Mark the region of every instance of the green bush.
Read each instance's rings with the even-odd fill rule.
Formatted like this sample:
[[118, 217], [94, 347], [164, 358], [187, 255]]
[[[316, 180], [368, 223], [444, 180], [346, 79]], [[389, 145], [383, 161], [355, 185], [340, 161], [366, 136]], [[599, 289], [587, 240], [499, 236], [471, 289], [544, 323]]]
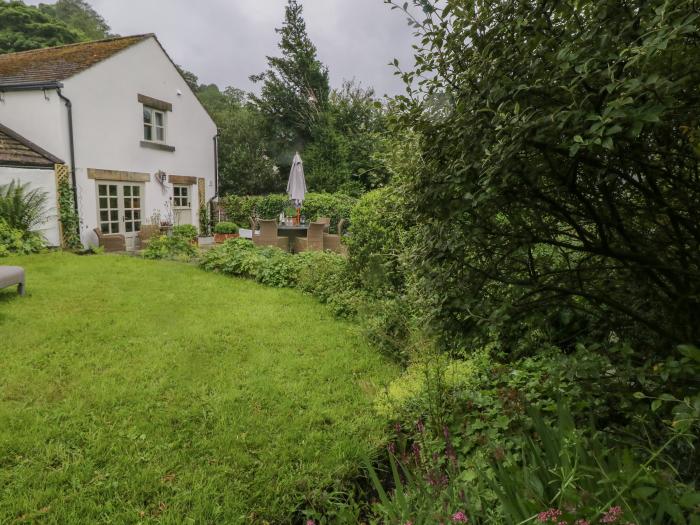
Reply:
[[172, 233], [173, 237], [174, 237], [191, 241], [196, 239], [198, 234], [197, 228], [192, 225], [186, 224], [184, 225], [179, 225], [174, 227]]
[[12, 181], [8, 184], [0, 185], [0, 219], [4, 220], [11, 228], [19, 230], [23, 232], [29, 232], [43, 222], [46, 216], [46, 206], [48, 197], [47, 193], [39, 189], [29, 190], [30, 183], [21, 184], [19, 181]]
[[237, 224], [249, 224], [249, 219], [255, 215], [255, 208], [260, 197], [254, 196], [247, 196], [229, 195], [221, 198], [220, 205], [224, 210], [229, 220]]
[[295, 287], [314, 296], [320, 301], [327, 304], [335, 315], [345, 317], [357, 315], [363, 308], [367, 299], [366, 294], [357, 287], [348, 270], [347, 259], [338, 254], [329, 252], [304, 252], [295, 256], [273, 247], [257, 247], [247, 240], [241, 239], [231, 239], [221, 245], [208, 251], [203, 256], [199, 265], [206, 270], [216, 271], [229, 275], [250, 278], [268, 286], [281, 287]]
[[289, 206], [290, 200], [286, 194], [271, 194], [259, 198], [256, 204], [256, 213], [259, 219], [275, 219]]
[[357, 200], [354, 198], [342, 193], [308, 193], [301, 208], [301, 215], [305, 217], [309, 223], [321, 217], [329, 217], [331, 221], [330, 229], [331, 233], [336, 233], [338, 222], [342, 219], [350, 220], [351, 215], [351, 211]]
[[197, 248], [191, 244], [189, 238], [174, 235], [170, 236], [162, 236], [154, 237], [150, 240], [148, 245], [141, 255], [148, 259], [165, 259], [190, 260], [196, 256], [198, 252]]
[[44, 242], [40, 235], [30, 232], [24, 231], [10, 227], [5, 220], [0, 218], [0, 257], [17, 254], [18, 255], [23, 255], [40, 252], [44, 247]]
[[214, 227], [214, 233], [223, 234], [233, 234], [238, 233], [239, 228], [236, 223], [223, 221], [218, 223]]
[[405, 217], [405, 210], [402, 201], [394, 187], [385, 187], [365, 194], [360, 198], [350, 214], [351, 224], [351, 233], [345, 241], [348, 247], [351, 265], [361, 278], [363, 286], [371, 290], [384, 292], [388, 288], [399, 290], [403, 289], [404, 275], [401, 259], [404, 248], [403, 244], [410, 226]]
[[[228, 219], [238, 224], [248, 224], [249, 218], [255, 216], [265, 219], [275, 219], [290, 206], [289, 197], [285, 194], [272, 194], [264, 196], [242, 196], [230, 195], [222, 198], [221, 204], [225, 211]], [[331, 231], [335, 233], [339, 219], [349, 219], [351, 210], [357, 200], [345, 194], [339, 193], [308, 193], [301, 209], [301, 213], [308, 221], [312, 221], [319, 217], [331, 217]]]

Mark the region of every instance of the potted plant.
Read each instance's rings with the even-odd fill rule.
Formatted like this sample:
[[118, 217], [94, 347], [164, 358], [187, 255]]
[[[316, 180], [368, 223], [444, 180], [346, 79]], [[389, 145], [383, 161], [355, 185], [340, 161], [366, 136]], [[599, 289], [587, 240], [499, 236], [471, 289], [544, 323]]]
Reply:
[[292, 207], [287, 207], [285, 210], [285, 216], [286, 216], [288, 220], [287, 222], [291, 224], [298, 224], [297, 217], [297, 212], [296, 208]]
[[214, 239], [216, 243], [222, 243], [229, 239], [239, 237], [238, 231], [238, 227], [235, 223], [229, 222], [218, 222], [214, 227]]

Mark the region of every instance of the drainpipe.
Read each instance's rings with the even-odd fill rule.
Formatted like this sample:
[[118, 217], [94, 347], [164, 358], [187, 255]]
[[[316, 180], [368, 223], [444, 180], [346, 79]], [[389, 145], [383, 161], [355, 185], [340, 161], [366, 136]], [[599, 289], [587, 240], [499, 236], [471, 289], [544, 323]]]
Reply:
[[219, 197], [219, 172], [218, 149], [218, 137], [219, 137], [218, 133], [213, 137], [214, 147], [215, 172], [215, 191], [214, 198]]
[[[63, 100], [67, 109], [70, 153], [71, 173], [71, 180], [74, 203], [74, 211], [79, 219], [79, 214], [77, 194], [77, 188], [75, 170], [75, 155], [74, 136], [73, 121], [72, 104], [70, 100], [62, 94], [60, 86], [57, 90], [58, 96]], [[78, 236], [80, 239], [80, 225], [78, 220], [77, 231]]]

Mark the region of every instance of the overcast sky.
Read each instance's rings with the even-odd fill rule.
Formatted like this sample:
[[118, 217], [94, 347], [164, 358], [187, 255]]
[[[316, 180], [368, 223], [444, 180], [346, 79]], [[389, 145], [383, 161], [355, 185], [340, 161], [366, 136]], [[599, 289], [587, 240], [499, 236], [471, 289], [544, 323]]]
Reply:
[[[274, 30], [283, 21], [285, 0], [87, 0], [104, 17], [114, 32], [123, 35], [154, 32], [175, 62], [196, 74], [201, 82], [218, 84], [221, 88], [230, 85], [246, 90], [256, 89], [247, 78], [266, 69], [265, 55], [277, 55], [278, 36]], [[338, 87], [344, 79], [356, 79], [366, 86], [374, 87], [378, 95], [399, 93], [404, 87], [387, 64], [396, 57], [404, 65], [413, 63], [411, 49], [413, 35], [404, 17], [396, 10], [392, 11], [382, 0], [300, 0], [303, 5], [308, 33], [318, 49], [319, 59], [329, 67], [332, 87]], [[32, 5], [43, 0], [27, 0]]]

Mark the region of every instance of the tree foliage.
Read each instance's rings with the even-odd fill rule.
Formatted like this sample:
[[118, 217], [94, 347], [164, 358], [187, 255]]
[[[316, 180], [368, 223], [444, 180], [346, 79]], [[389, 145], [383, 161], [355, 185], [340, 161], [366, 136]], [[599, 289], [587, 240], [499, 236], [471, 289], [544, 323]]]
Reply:
[[254, 82], [262, 82], [261, 94], [252, 98], [267, 120], [274, 138], [281, 148], [285, 148], [293, 154], [293, 149], [299, 149], [311, 139], [314, 123], [327, 104], [330, 91], [327, 68], [318, 60], [316, 48], [307, 34], [305, 21], [302, 16], [302, 6], [295, 0], [289, 0], [285, 10], [285, 20], [281, 28], [275, 30], [280, 36], [279, 48], [282, 55], [278, 57], [267, 57], [268, 69], [259, 75], [250, 77]]
[[22, 51], [45, 47], [55, 46], [74, 43], [84, 40], [85, 36], [78, 30], [35, 7], [29, 6], [18, 0], [0, 0], [0, 53], [6, 53]]
[[419, 42], [415, 69], [403, 72], [409, 93], [400, 100], [405, 127], [419, 132], [425, 169], [410, 176], [405, 188], [408, 201], [423, 227], [419, 230], [415, 260], [425, 296], [431, 297], [434, 316], [445, 335], [463, 339], [480, 325], [499, 319], [512, 321], [535, 312], [571, 312], [586, 316], [615, 337], [631, 338], [641, 345], [700, 341], [700, 189], [696, 142], [700, 96], [700, 64], [697, 4], [684, 0], [517, 1], [449, 0], [438, 5], [415, 0], [419, 16], [411, 14]]
[[64, 23], [69, 27], [79, 32], [83, 35], [85, 40], [97, 40], [106, 38], [110, 36], [110, 28], [102, 16], [98, 13], [84, 0], [59, 0], [53, 4], [39, 4], [38, 9]]

